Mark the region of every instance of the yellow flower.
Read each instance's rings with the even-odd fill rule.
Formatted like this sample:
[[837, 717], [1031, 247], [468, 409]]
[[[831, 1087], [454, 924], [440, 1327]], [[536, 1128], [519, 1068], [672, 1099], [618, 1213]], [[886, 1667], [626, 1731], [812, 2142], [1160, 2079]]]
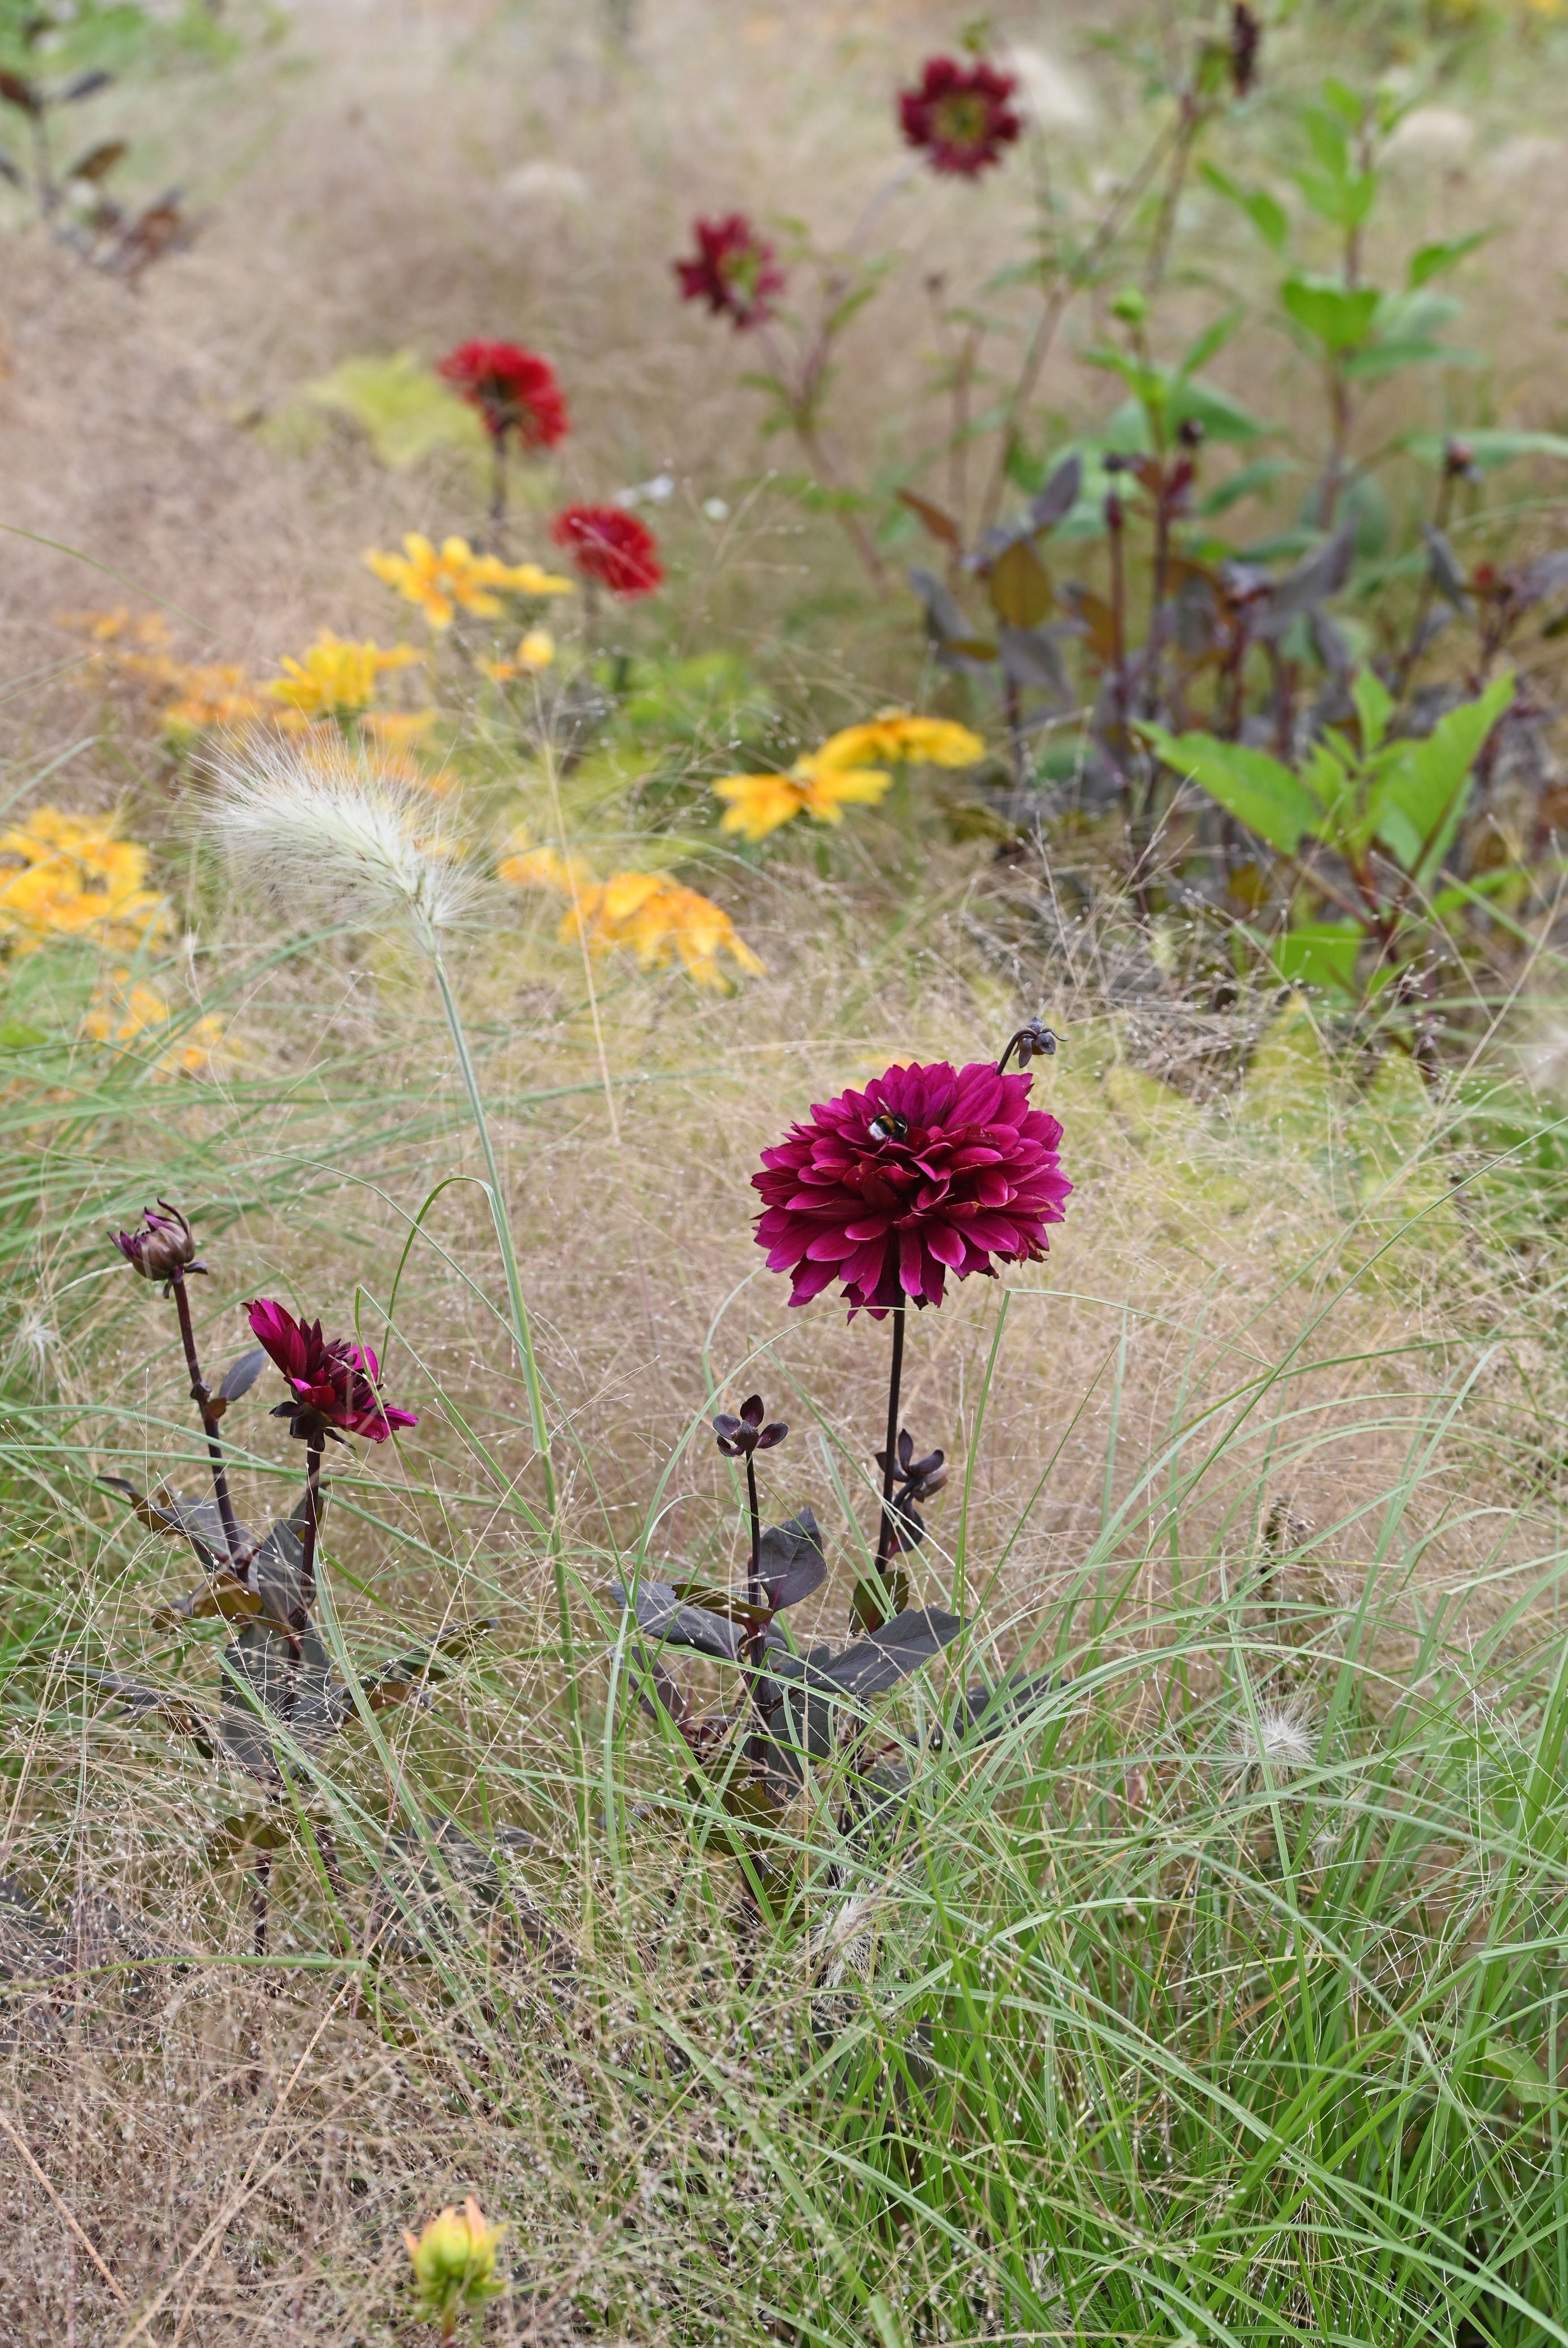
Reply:
[[495, 556], [477, 554], [467, 541], [455, 536], [445, 539], [438, 552], [429, 539], [418, 532], [405, 535], [402, 556], [370, 551], [364, 559], [376, 574], [421, 608], [434, 629], [449, 627], [459, 608], [480, 616], [496, 616], [503, 608], [493, 590], [525, 595], [554, 595], [574, 592], [573, 583], [529, 562], [511, 567]]
[[736, 932], [731, 917], [701, 893], [660, 876], [630, 871], [615, 874], [601, 886], [589, 890], [562, 918], [560, 933], [565, 940], [584, 934], [591, 952], [599, 956], [624, 944], [634, 949], [643, 970], [667, 967], [675, 954], [696, 983], [723, 991], [727, 983], [717, 962], [719, 952], [727, 952], [743, 970], [759, 974], [765, 966]]
[[549, 630], [536, 627], [524, 634], [511, 660], [481, 664], [487, 673], [497, 682], [507, 683], [524, 674], [536, 675], [552, 664], [555, 657], [556, 648], [554, 637]]
[[419, 2312], [444, 2324], [444, 2336], [450, 2336], [458, 2311], [475, 2311], [505, 2289], [504, 2281], [495, 2274], [495, 2249], [505, 2230], [504, 2223], [488, 2226], [476, 2199], [469, 2195], [461, 2211], [447, 2206], [416, 2236], [405, 2230], [402, 2237], [413, 2267]]
[[966, 726], [953, 721], [914, 716], [889, 709], [872, 721], [842, 729], [830, 736], [815, 755], [817, 761], [834, 767], [861, 767], [881, 761], [929, 764], [956, 768], [976, 763], [986, 755], [983, 739]]
[[[82, 1024], [82, 1034], [98, 1042], [129, 1045], [169, 1025], [171, 1015], [170, 1004], [149, 984], [131, 981], [129, 971], [116, 972], [111, 986], [96, 997]], [[198, 1075], [206, 1071], [223, 1040], [222, 1022], [209, 1014], [195, 1021], [176, 1043], [156, 1059], [162, 1072]]]
[[147, 886], [148, 850], [117, 836], [111, 817], [74, 817], [46, 807], [36, 809], [23, 823], [0, 833], [0, 937], [19, 953], [32, 952], [50, 936], [82, 937], [105, 945], [138, 946], [168, 932], [171, 919], [162, 896]]
[[885, 770], [826, 764], [821, 752], [798, 760], [789, 775], [731, 776], [714, 784], [715, 796], [729, 803], [720, 824], [721, 831], [740, 832], [750, 841], [758, 841], [804, 811], [823, 823], [841, 823], [846, 804], [877, 804], [891, 787], [892, 778]]
[[551, 889], [571, 893], [574, 889], [580, 896], [595, 886], [592, 870], [583, 860], [573, 855], [564, 860], [553, 847], [529, 848], [525, 834], [519, 832], [510, 844], [511, 851], [498, 864], [500, 879], [517, 887]]
[[160, 711], [162, 728], [177, 739], [188, 738], [212, 727], [239, 727], [262, 715], [263, 704], [243, 668], [236, 664], [187, 665], [165, 660], [137, 663], [127, 659], [125, 666], [139, 666], [176, 696]]
[[148, 651], [165, 651], [171, 640], [171, 631], [166, 618], [160, 613], [146, 613], [133, 619], [129, 607], [121, 605], [106, 611], [91, 610], [57, 614], [59, 624], [84, 632], [98, 643], [107, 644], [127, 636]]
[[500, 878], [520, 887], [549, 889], [575, 897], [561, 922], [559, 933], [563, 940], [583, 938], [596, 957], [623, 945], [634, 949], [644, 970], [666, 967], [676, 956], [696, 983], [722, 990], [727, 983], [717, 958], [725, 952], [744, 970], [759, 974], [765, 966], [736, 932], [731, 917], [704, 895], [665, 876], [634, 871], [617, 872], [603, 884], [595, 881], [585, 861], [574, 855], [563, 858], [553, 847], [530, 849], [525, 832], [518, 832], [510, 845], [512, 850], [499, 865]]
[[305, 653], [303, 663], [284, 655], [281, 664], [286, 675], [265, 687], [270, 697], [307, 716], [354, 717], [370, 706], [381, 674], [417, 663], [424, 656], [412, 646], [401, 644], [384, 650], [373, 641], [355, 642], [339, 639], [327, 631]]

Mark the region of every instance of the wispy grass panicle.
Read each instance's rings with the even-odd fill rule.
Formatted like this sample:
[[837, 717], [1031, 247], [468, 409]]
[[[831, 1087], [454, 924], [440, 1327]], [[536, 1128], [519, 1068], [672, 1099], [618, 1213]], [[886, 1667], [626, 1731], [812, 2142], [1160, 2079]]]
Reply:
[[281, 738], [254, 737], [215, 752], [208, 763], [207, 821], [226, 849], [240, 882], [263, 892], [281, 911], [307, 918], [328, 913], [374, 925], [392, 917], [406, 920], [426, 954], [438, 954], [441, 941], [474, 916], [484, 893], [482, 879], [466, 859], [442, 812], [425, 793], [403, 789], [347, 745], [335, 745], [327, 758], [314, 746]]

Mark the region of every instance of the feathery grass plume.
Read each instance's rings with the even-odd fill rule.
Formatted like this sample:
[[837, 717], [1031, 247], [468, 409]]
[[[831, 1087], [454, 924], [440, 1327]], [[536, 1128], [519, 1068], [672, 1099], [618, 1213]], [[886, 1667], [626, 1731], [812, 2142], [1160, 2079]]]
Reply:
[[1225, 1760], [1225, 1778], [1237, 1789], [1265, 1775], [1276, 1784], [1284, 1784], [1311, 1769], [1316, 1758], [1316, 1745], [1310, 1709], [1302, 1698], [1265, 1700], [1257, 1704], [1255, 1719], [1245, 1715], [1233, 1722]]
[[328, 913], [371, 927], [396, 916], [407, 920], [423, 953], [438, 962], [440, 940], [472, 914], [483, 887], [429, 799], [403, 791], [351, 750], [327, 768], [289, 740], [262, 737], [226, 747], [208, 760], [210, 827], [228, 850], [237, 879], [260, 890], [283, 911], [306, 917]]
[[[438, 811], [377, 775], [360, 754], [345, 746], [343, 761], [326, 766], [287, 739], [260, 738], [227, 747], [208, 761], [208, 820], [227, 848], [238, 879], [262, 890], [285, 914], [328, 914], [369, 927], [388, 922], [401, 923], [428, 963], [436, 981], [485, 1162], [491, 1212], [507, 1284], [512, 1329], [525, 1378], [533, 1438], [542, 1467], [552, 1543], [557, 1515], [554, 1478], [536, 1358], [490, 1125], [442, 944], [478, 906], [483, 885]], [[570, 1677], [571, 1639], [557, 1546], [562, 1637]]]

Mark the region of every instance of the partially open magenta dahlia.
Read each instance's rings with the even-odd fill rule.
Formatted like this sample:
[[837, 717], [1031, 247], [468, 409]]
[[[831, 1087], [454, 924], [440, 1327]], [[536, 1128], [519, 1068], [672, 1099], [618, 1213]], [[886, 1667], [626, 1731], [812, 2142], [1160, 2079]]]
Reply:
[[695, 257], [674, 263], [683, 300], [703, 300], [714, 315], [728, 315], [738, 331], [762, 324], [773, 314], [774, 298], [783, 291], [787, 280], [778, 265], [774, 247], [761, 237], [747, 216], [737, 211], [717, 221], [696, 218], [692, 226], [697, 247]]
[[811, 1108], [810, 1122], [795, 1124], [779, 1146], [765, 1150], [753, 1183], [765, 1202], [755, 1233], [771, 1269], [792, 1273], [791, 1305], [805, 1303], [838, 1280], [852, 1313], [862, 1308], [879, 1318], [900, 1303], [941, 1304], [946, 1274], [994, 1273], [995, 1262], [1039, 1261], [1047, 1252], [1046, 1225], [1060, 1220], [1071, 1185], [1058, 1169], [1058, 1120], [1026, 1105], [1033, 1078], [978, 1062], [958, 1069], [946, 1063], [891, 1068], [867, 1086]]

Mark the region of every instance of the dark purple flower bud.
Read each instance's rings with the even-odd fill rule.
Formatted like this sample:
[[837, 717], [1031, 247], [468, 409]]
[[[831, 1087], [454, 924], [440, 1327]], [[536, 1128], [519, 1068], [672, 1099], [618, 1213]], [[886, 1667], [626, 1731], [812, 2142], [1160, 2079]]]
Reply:
[[1246, 97], [1255, 83], [1262, 36], [1262, 25], [1254, 10], [1243, 0], [1234, 0], [1229, 60], [1233, 85], [1238, 97]]
[[1026, 1067], [1034, 1056], [1055, 1056], [1058, 1039], [1054, 1030], [1037, 1018], [1026, 1023], [1010, 1037], [997, 1065], [999, 1072], [1005, 1070], [1009, 1056], [1016, 1052], [1020, 1068]]
[[157, 1203], [160, 1211], [145, 1210], [141, 1224], [135, 1231], [111, 1234], [115, 1245], [139, 1275], [150, 1281], [170, 1282], [176, 1274], [189, 1271], [204, 1274], [206, 1267], [195, 1259], [195, 1244], [189, 1220], [161, 1198]]
[[1448, 441], [1445, 447], [1443, 461], [1444, 473], [1449, 479], [1463, 479], [1473, 482], [1480, 479], [1472, 447], [1462, 439], [1454, 438]]
[[1201, 420], [1195, 417], [1187, 417], [1178, 427], [1177, 438], [1180, 445], [1188, 449], [1195, 449], [1202, 444], [1206, 436], [1206, 428]]
[[777, 1422], [764, 1425], [765, 1408], [760, 1395], [751, 1395], [742, 1404], [738, 1416], [726, 1413], [718, 1414], [712, 1422], [719, 1450], [727, 1457], [748, 1457], [756, 1451], [772, 1448], [783, 1440], [789, 1432], [787, 1424]]

